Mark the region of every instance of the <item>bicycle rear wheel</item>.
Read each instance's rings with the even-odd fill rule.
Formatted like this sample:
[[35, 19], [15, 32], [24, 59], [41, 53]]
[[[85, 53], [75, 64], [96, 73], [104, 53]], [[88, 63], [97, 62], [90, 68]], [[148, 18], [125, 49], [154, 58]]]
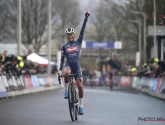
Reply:
[[68, 101], [70, 116], [72, 121], [75, 121], [75, 112], [74, 99], [74, 92], [73, 87], [70, 83], [68, 86]]

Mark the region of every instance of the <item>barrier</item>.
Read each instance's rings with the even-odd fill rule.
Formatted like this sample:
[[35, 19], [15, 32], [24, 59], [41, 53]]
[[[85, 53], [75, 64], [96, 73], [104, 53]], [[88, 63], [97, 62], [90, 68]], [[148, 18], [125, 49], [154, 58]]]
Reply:
[[[0, 98], [1, 98], [20, 95], [29, 93], [33, 93], [41, 91], [50, 90], [56, 87], [57, 86], [62, 87], [62, 85], [59, 85], [57, 76], [53, 75], [52, 76], [42, 75], [32, 75], [31, 77], [27, 75], [18, 77], [10, 74], [0, 74]], [[165, 78], [157, 78], [139, 77], [119, 76], [115, 76], [113, 80], [115, 86], [128, 86], [140, 90], [149, 94], [156, 97], [160, 98], [165, 99]], [[90, 85], [103, 86], [109, 86], [109, 81], [108, 77], [100, 78], [102, 77], [95, 77], [91, 79], [87, 78], [89, 77], [84, 77], [84, 85]]]
[[3, 81], [1, 76], [0, 78], [0, 98], [7, 97], [7, 93], [4, 85], [3, 86]]
[[[132, 77], [128, 76], [114, 76], [113, 79], [114, 82], [114, 86], [128, 87], [132, 87], [132, 88], [140, 90], [149, 94], [158, 98], [165, 99], [165, 78], [158, 78], [144, 77], [140, 77], [136, 76]], [[89, 77], [83, 77], [83, 81], [84, 85], [91, 86], [109, 86], [109, 81], [108, 77], [94, 77], [90, 79]]]
[[63, 87], [60, 85], [59, 85], [57, 76], [51, 75], [53, 76], [41, 75], [31, 75], [33, 76], [26, 75], [18, 77], [11, 74], [0, 74], [0, 98], [9, 97], [18, 96], [26, 94], [39, 92], [44, 91], [51, 90]]
[[31, 83], [31, 78], [27, 75], [24, 76], [25, 82], [25, 84], [27, 84], [28, 89], [32, 90], [33, 88], [32, 81]]
[[32, 84], [34, 88], [39, 88], [40, 86], [38, 82], [38, 80], [37, 76], [33, 75], [31, 75], [31, 78]]
[[[131, 84], [133, 88], [140, 90], [150, 95], [158, 98], [165, 99], [165, 78], [156, 78], [140, 77], [133, 77], [132, 83]], [[120, 84], [122, 84], [121, 82]]]
[[120, 85], [123, 86], [130, 86], [131, 84], [131, 77], [123, 76], [121, 76], [120, 79]]
[[93, 77], [91, 78], [87, 77], [83, 77], [83, 84], [88, 86], [92, 85], [97, 86], [108, 86], [109, 84], [109, 77]]

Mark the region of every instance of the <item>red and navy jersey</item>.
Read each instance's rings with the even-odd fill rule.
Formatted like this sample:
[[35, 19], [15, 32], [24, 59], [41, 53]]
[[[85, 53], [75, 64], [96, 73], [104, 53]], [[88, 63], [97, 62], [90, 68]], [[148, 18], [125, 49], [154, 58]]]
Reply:
[[113, 77], [113, 72], [110, 71], [109, 74], [109, 78], [112, 79]]
[[70, 63], [75, 62], [79, 64], [80, 62], [81, 50], [81, 46], [83, 38], [84, 32], [86, 25], [87, 19], [84, 19], [84, 21], [80, 32], [79, 39], [78, 37], [77, 41], [69, 41], [65, 44], [62, 45], [61, 50], [60, 70], [62, 70], [64, 61], [65, 56], [67, 61], [66, 63]]

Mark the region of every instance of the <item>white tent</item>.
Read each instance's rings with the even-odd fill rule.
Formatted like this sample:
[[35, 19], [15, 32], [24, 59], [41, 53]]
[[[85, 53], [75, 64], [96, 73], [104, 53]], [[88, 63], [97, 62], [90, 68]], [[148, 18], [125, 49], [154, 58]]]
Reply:
[[[35, 53], [31, 53], [31, 54], [27, 56], [27, 59], [33, 61], [31, 62], [36, 62], [43, 65], [48, 65], [49, 61], [46, 59], [40, 56]], [[54, 65], [55, 65], [55, 62], [52, 62], [49, 64]]]

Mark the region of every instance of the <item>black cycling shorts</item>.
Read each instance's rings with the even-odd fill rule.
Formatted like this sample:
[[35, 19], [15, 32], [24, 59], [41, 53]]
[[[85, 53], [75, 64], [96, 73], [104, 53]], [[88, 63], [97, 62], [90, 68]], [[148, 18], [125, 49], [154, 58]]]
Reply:
[[[81, 67], [79, 63], [66, 63], [65, 66], [65, 68], [68, 67], [71, 69], [71, 73], [75, 74], [79, 72], [79, 77], [82, 78], [83, 77]], [[76, 81], [78, 79], [78, 75], [76, 75], [74, 77]]]

